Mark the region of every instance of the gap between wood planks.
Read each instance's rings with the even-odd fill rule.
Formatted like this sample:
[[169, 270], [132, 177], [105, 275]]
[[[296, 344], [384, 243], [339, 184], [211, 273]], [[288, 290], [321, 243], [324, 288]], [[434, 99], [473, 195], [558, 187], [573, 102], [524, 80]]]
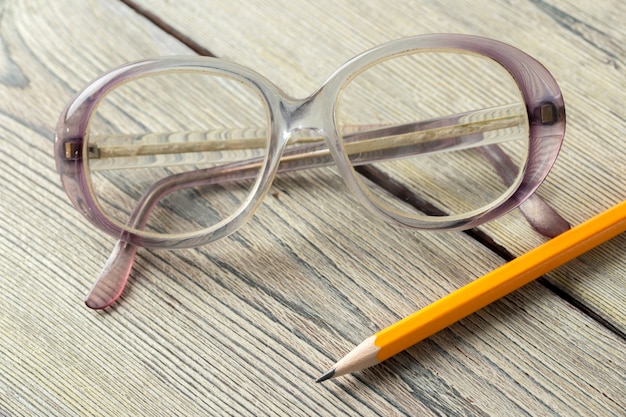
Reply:
[[[175, 38], [197, 54], [202, 56], [217, 57], [212, 52], [178, 30], [150, 11], [138, 5], [131, 0], [119, 0], [124, 4], [165, 32]], [[601, 316], [575, 297], [550, 282], [544, 277], [540, 277], [537, 281], [554, 294], [572, 306], [624, 340], [626, 340], [626, 333]], [[478, 229], [470, 229], [463, 232], [480, 244], [500, 257], [507, 263], [516, 257], [504, 247], [498, 244], [486, 233]], [[436, 207], [412, 194], [411, 205], [424, 213], [437, 215], [440, 211]], [[358, 167], [357, 171], [398, 197], [402, 190], [392, 190], [392, 184], [385, 184], [376, 177], [374, 172], [365, 170], [364, 167]]]

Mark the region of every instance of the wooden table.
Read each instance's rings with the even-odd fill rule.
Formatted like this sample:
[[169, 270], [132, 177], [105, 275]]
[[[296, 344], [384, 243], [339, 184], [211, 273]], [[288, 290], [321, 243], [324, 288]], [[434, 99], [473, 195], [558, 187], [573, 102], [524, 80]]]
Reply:
[[568, 129], [559, 161], [538, 193], [574, 225], [626, 198], [626, 2], [616, 0], [435, 1], [416, 2], [299, 0], [245, 2], [229, 1], [0, 0], [0, 350], [0, 415], [507, 415], [626, 415], [626, 236], [620, 236], [375, 368], [319, 385], [312, 381], [365, 337], [504, 263], [507, 254], [516, 256], [544, 242], [516, 211], [480, 228], [486, 243], [460, 232], [430, 233], [391, 227], [373, 219], [355, 203], [333, 168], [281, 177], [251, 223], [219, 244], [184, 251], [141, 251], [131, 281], [119, 302], [104, 312], [89, 311], [81, 302], [113, 245], [113, 240], [92, 228], [71, 206], [59, 183], [52, 154], [52, 132], [61, 111], [72, 95], [98, 74], [114, 66], [144, 57], [207, 52], [252, 67], [290, 94], [302, 97], [312, 92], [336, 67], [361, 51], [388, 40], [421, 33], [462, 32], [496, 38], [519, 47], [543, 62], [560, 82], [568, 108]]

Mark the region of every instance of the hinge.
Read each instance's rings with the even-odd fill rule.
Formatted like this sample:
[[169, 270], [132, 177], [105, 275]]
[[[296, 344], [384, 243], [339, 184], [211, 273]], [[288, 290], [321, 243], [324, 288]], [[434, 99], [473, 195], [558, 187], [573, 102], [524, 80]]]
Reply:
[[82, 141], [74, 140], [72, 141], [68, 141], [64, 143], [65, 156], [65, 160], [71, 161], [82, 160]]
[[[71, 161], [75, 161], [83, 159], [83, 141], [79, 140], [70, 140], [64, 143], [65, 155], [65, 160]], [[92, 159], [99, 158], [99, 149], [96, 145], [92, 145], [87, 147], [88, 157]]]
[[541, 123], [544, 125], [550, 125], [555, 124], [558, 120], [558, 113], [557, 108], [554, 104], [550, 102], [545, 102], [547, 103], [542, 104], [540, 108], [540, 113]]

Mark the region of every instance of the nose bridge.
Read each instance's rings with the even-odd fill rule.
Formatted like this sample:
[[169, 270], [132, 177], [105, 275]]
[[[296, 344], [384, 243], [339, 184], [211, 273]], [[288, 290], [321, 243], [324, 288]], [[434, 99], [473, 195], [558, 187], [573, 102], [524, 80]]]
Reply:
[[316, 93], [306, 99], [300, 100], [285, 100], [282, 104], [282, 114], [285, 124], [285, 129], [284, 134], [286, 138], [296, 135], [300, 135], [306, 132], [315, 134], [319, 136], [325, 137], [329, 128], [330, 118], [329, 120], [328, 110], [323, 102], [322, 96]]

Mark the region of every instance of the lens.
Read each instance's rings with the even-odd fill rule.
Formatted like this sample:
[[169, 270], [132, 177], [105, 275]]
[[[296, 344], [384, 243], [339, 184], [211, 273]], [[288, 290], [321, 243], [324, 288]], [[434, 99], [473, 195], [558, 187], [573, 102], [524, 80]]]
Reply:
[[378, 62], [353, 77], [342, 90], [337, 103], [336, 122], [342, 137], [345, 150], [357, 172], [367, 173], [367, 179], [361, 179], [374, 203], [385, 210], [416, 218], [426, 216], [465, 216], [477, 213], [509, 197], [521, 180], [521, 169], [526, 162], [529, 133], [528, 121], [522, 96], [515, 82], [507, 71], [497, 63], [485, 57], [454, 52], [427, 51], [402, 55]]
[[[267, 150], [268, 114], [265, 103], [256, 90], [237, 80], [211, 73], [198, 71], [162, 73], [126, 82], [108, 92], [99, 103], [90, 120], [86, 143], [87, 171], [92, 192], [103, 213], [116, 223], [127, 228], [142, 229], [159, 234], [182, 234], [198, 231], [214, 225], [234, 214], [245, 203], [258, 176]], [[153, 208], [143, 221], [131, 220], [140, 205]]]

